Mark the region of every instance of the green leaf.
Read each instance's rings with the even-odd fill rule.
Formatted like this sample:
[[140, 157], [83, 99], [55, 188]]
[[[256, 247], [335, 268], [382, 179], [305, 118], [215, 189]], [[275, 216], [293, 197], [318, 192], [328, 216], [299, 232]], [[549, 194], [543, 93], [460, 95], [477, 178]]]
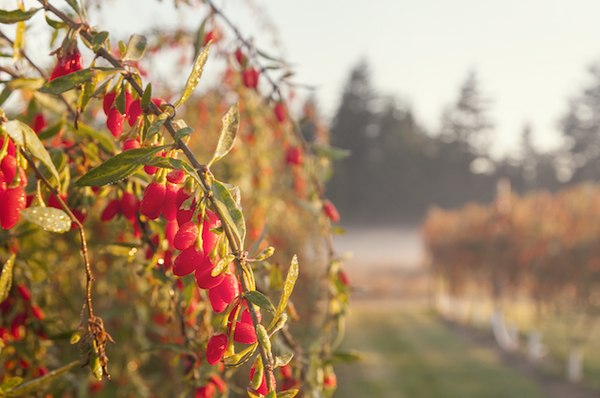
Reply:
[[76, 13], [80, 16], [81, 16], [81, 11], [77, 3], [77, 0], [66, 0], [66, 1]]
[[89, 365], [93, 375], [98, 381], [102, 380], [103, 371], [101, 366], [99, 357], [97, 353], [92, 353], [90, 358]]
[[253, 354], [258, 346], [258, 343], [255, 343], [235, 355], [226, 355], [224, 358], [224, 362], [225, 366], [232, 367], [236, 367], [240, 366], [246, 362]]
[[65, 124], [61, 118], [60, 120], [44, 129], [38, 134], [38, 138], [41, 140], [45, 140], [52, 137], [58, 133], [63, 126]]
[[128, 60], [132, 61], [136, 61], [142, 58], [145, 52], [147, 44], [147, 40], [145, 36], [135, 34], [130, 37], [130, 39], [128, 43], [126, 52], [123, 57], [123, 62]]
[[123, 84], [120, 91], [115, 100], [116, 108], [121, 114], [121, 115], [125, 115], [127, 113], [126, 104], [126, 92], [125, 87]]
[[254, 304], [271, 312], [276, 311], [273, 305], [267, 297], [259, 291], [254, 290], [248, 292], [243, 295], [248, 299]]
[[211, 43], [209, 42], [199, 55], [195, 62], [191, 73], [188, 79], [183, 93], [180, 99], [174, 104], [175, 108], [176, 108], [183, 104], [189, 97], [195, 89], [202, 75], [204, 67], [207, 61], [209, 52], [210, 45]]
[[103, 31], [95, 34], [91, 43], [93, 52], [97, 52], [100, 49], [109, 36], [109, 32]]
[[77, 186], [94, 186], [98, 187], [114, 183], [124, 179], [137, 172], [154, 157], [160, 152], [171, 146], [153, 146], [144, 148], [131, 149], [121, 153], [109, 159], [97, 167], [91, 170], [79, 179], [74, 185]]
[[318, 156], [325, 157], [329, 158], [333, 160], [341, 160], [351, 155], [351, 151], [349, 150], [333, 147], [325, 145], [315, 144], [311, 144], [312, 149]]
[[228, 189], [220, 182], [215, 179], [212, 184], [212, 190], [216, 205], [224, 217], [227, 224], [229, 225], [238, 241], [237, 246], [243, 248], [246, 232], [245, 220], [241, 211]]
[[272, 61], [281, 62], [280, 60], [265, 53], [259, 50], [256, 50], [258, 55], [259, 55], [264, 58]]
[[31, 8], [27, 11], [19, 10], [10, 11], [0, 10], [0, 23], [5, 24], [11, 24], [19, 22], [28, 20], [34, 15], [42, 8]]
[[263, 261], [267, 259], [273, 255], [275, 250], [274, 247], [270, 246], [269, 247], [265, 249], [258, 254], [255, 259], [257, 261]]
[[205, 27], [206, 23], [210, 16], [209, 14], [202, 22], [197, 32], [196, 31], [196, 35], [194, 43], [194, 57], [196, 58], [198, 55], [204, 42], [205, 34], [204, 35]]
[[194, 130], [192, 127], [187, 127], [180, 129], [175, 133], [174, 137], [174, 141], [176, 142], [185, 137], [191, 134]]
[[0, 94], [0, 106], [9, 98], [12, 93], [12, 90], [7, 87], [5, 87]]
[[257, 355], [253, 367], [255, 370], [254, 374], [251, 381], [252, 385], [255, 390], [259, 390], [258, 389], [262, 383], [263, 378], [264, 374], [264, 369], [261, 355]]
[[277, 394], [276, 391], [271, 391], [264, 397], [267, 398], [276, 398]]
[[94, 130], [88, 126], [80, 122], [77, 127], [79, 129], [75, 129], [74, 125], [69, 124], [69, 128], [76, 134], [82, 137], [97, 141], [100, 146], [106, 151], [110, 153], [114, 153], [116, 149], [115, 145], [113, 140], [106, 135], [100, 132]]
[[80, 361], [74, 361], [69, 364], [60, 368], [50, 372], [43, 376], [32, 380], [6, 392], [7, 397], [16, 397], [35, 392], [40, 390], [42, 386], [51, 382], [57, 379], [74, 367], [80, 364]]
[[21, 211], [22, 217], [26, 220], [40, 226], [44, 229], [52, 232], [63, 233], [70, 230], [72, 221], [68, 215], [63, 210], [51, 207], [32, 206]]
[[208, 165], [209, 167], [228, 153], [234, 145], [239, 125], [239, 117], [238, 104], [236, 103], [235, 105], [231, 106], [223, 118], [218, 144], [212, 159]]
[[299, 390], [297, 389], [292, 389], [288, 390], [277, 393], [276, 397], [279, 398], [292, 398], [296, 397], [299, 392]]
[[271, 350], [271, 342], [267, 331], [263, 325], [262, 324], [258, 324], [256, 328], [257, 328], [257, 336], [263, 346], [269, 355], [271, 357], [272, 357]]
[[181, 345], [173, 343], [165, 343], [153, 345], [141, 351], [146, 352], [160, 350], [166, 350], [171, 351], [176, 353], [185, 354], [195, 357], [197, 353]]
[[66, 23], [58, 21], [51, 20], [48, 16], [48, 13], [46, 12], [45, 18], [48, 25], [57, 30], [59, 29], [68, 27], [68, 25]]
[[215, 277], [223, 272], [226, 267], [235, 259], [235, 255], [231, 254], [228, 254], [220, 260], [211, 272], [211, 276]]
[[13, 253], [3, 266], [0, 276], [0, 303], [4, 301], [7, 298], [12, 285], [13, 271], [16, 255]]
[[44, 78], [16, 78], [18, 79], [13, 79], [6, 83], [8, 88], [12, 90], [17, 90], [21, 89], [28, 90], [36, 90], [43, 86], [44, 82]]
[[21, 377], [9, 377], [0, 387], [1, 392], [2, 391], [7, 391], [19, 385], [24, 381]]
[[56, 95], [72, 89], [84, 83], [89, 81], [94, 77], [100, 80], [104, 79], [108, 75], [123, 71], [124, 70], [119, 68], [97, 67], [84, 69], [55, 79], [46, 83], [40, 87], [39, 92]]
[[331, 364], [336, 362], [355, 363], [363, 360], [363, 355], [355, 350], [347, 352], [343, 352], [337, 351], [332, 353], [333, 357], [332, 359], [327, 361], [327, 364]]
[[167, 117], [166, 116], [162, 118], [159, 115], [159, 118], [151, 124], [147, 132], [146, 137], [147, 138], [151, 137], [159, 132], [162, 127], [167, 119]]
[[152, 88], [151, 83], [148, 83], [145, 90], [144, 91], [142, 96], [140, 106], [141, 104], [141, 109], [143, 110], [147, 109], [151, 101], [152, 93]]
[[288, 300], [291, 295], [296, 281], [298, 277], [298, 262], [297, 257], [298, 256], [294, 255], [283, 287], [282, 294], [277, 310], [271, 323], [268, 329], [270, 329], [274, 326], [281, 315], [286, 309]]
[[288, 353], [288, 354], [281, 356], [277, 356], [275, 357], [274, 368], [278, 367], [282, 367], [288, 365], [293, 358], [294, 354], [292, 353]]
[[59, 190], [60, 190], [60, 178], [57, 170], [56, 169], [48, 152], [34, 131], [26, 124], [18, 120], [13, 120], [3, 124], [2, 127], [9, 135], [13, 140], [15, 144], [26, 147], [32, 155], [43, 163], [52, 173], [56, 177]]
[[84, 112], [91, 99], [91, 96], [95, 89], [96, 83], [93, 78], [91, 81], [84, 83], [83, 88], [79, 97], [77, 105], [80, 113]]

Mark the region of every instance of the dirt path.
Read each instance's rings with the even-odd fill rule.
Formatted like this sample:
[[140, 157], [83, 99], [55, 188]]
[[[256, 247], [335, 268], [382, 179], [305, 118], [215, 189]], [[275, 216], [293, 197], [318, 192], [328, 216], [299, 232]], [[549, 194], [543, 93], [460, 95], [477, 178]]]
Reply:
[[[427, 308], [429, 304], [430, 280], [428, 273], [424, 266], [425, 256], [418, 230], [407, 228], [390, 229], [364, 228], [360, 229], [349, 229], [347, 234], [336, 238], [336, 246], [341, 252], [352, 251], [355, 255], [346, 262], [345, 266], [355, 288], [352, 299], [352, 307], [359, 311], [387, 308], [396, 310], [401, 309]], [[550, 358], [538, 363], [533, 363], [521, 352], [508, 352], [501, 349], [496, 342], [490, 331], [477, 330], [445, 320], [441, 323], [470, 345], [474, 345], [491, 351], [504, 364], [530, 379], [550, 398], [585, 398], [598, 397], [599, 394], [579, 385], [568, 382], [562, 376], [564, 367]]]

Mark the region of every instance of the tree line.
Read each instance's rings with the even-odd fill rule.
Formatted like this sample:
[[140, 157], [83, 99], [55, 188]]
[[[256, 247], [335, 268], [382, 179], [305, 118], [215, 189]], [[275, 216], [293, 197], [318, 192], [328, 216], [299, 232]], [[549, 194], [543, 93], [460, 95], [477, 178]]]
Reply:
[[553, 192], [568, 185], [597, 179], [600, 175], [600, 67], [590, 67], [592, 83], [574, 98], [570, 99], [567, 112], [559, 118], [559, 127], [565, 139], [562, 148], [549, 152], [538, 151], [532, 143], [532, 128], [526, 124], [522, 129], [519, 152], [498, 160], [490, 155], [494, 125], [490, 115], [490, 103], [482, 91], [476, 73], [470, 72], [461, 86], [456, 100], [442, 111], [440, 127], [435, 131], [427, 131], [415, 118], [410, 105], [390, 96], [380, 96], [371, 85], [368, 62], [362, 61], [352, 69], [343, 91], [340, 104], [330, 125], [332, 145], [350, 150], [353, 154], [335, 164], [335, 172], [328, 184], [328, 194], [338, 206], [344, 222], [349, 224], [360, 223], [390, 224], [419, 222], [431, 206], [450, 208], [459, 206], [469, 201], [490, 202], [495, 197], [497, 181], [504, 176], [510, 180], [513, 190], [522, 193], [537, 189], [545, 189]]

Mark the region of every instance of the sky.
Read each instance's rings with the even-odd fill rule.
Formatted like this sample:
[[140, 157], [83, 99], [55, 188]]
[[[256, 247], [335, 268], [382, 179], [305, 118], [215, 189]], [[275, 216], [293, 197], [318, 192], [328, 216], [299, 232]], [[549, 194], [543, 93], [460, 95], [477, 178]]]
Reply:
[[[535, 143], [542, 149], [556, 148], [562, 144], [558, 130], [559, 119], [566, 111], [569, 99], [575, 97], [590, 82], [588, 68], [600, 60], [600, 2], [589, 0], [355, 0], [351, 2], [335, 0], [214, 0], [247, 37], [252, 37], [257, 45], [271, 54], [283, 56], [292, 65], [295, 72], [294, 81], [315, 86], [321, 113], [329, 120], [334, 115], [351, 68], [364, 58], [369, 62], [374, 87], [381, 95], [392, 95], [409, 104], [420, 124], [433, 133], [438, 129], [442, 110], [457, 99], [459, 88], [471, 70], [477, 74], [482, 94], [490, 100], [489, 116], [495, 123], [495, 155], [514, 153], [518, 146], [519, 136], [525, 124], [532, 126]], [[174, 11], [172, 0], [104, 0], [101, 14], [96, 14], [92, 21], [115, 36], [124, 38], [152, 26], [167, 26], [177, 24], [197, 28], [206, 14], [206, 7], [190, 8], [184, 5]], [[25, 4], [36, 5], [35, 0]]]

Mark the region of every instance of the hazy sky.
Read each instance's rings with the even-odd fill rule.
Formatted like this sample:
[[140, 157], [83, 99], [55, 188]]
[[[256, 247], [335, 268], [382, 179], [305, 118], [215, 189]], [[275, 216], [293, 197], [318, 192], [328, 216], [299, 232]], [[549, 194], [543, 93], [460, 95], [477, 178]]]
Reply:
[[[569, 98], [579, 93], [589, 79], [587, 67], [600, 60], [600, 2], [595, 0], [418, 0], [301, 0], [252, 0], [252, 4], [263, 10], [279, 33], [281, 48], [271, 53], [282, 55], [295, 66], [295, 81], [318, 86], [317, 94], [324, 116], [332, 117], [351, 68], [363, 57], [370, 63], [374, 87], [382, 94], [391, 94], [410, 103], [420, 123], [432, 131], [437, 128], [442, 109], [457, 98], [459, 87], [471, 69], [477, 73], [482, 91], [491, 101], [490, 115], [496, 125], [497, 151], [513, 150], [525, 122], [532, 125], [536, 141], [544, 147], [559, 145], [556, 123], [566, 109]], [[104, 0], [103, 17], [93, 19], [101, 27], [108, 27], [113, 36], [124, 36], [150, 26], [177, 23], [197, 29], [207, 9], [182, 6], [179, 11], [173, 11], [172, 0]], [[256, 13], [248, 9], [248, 0], [215, 0], [245, 34], [256, 37], [256, 43], [264, 49], [272, 49], [272, 37], [257, 25]], [[35, 0], [25, 2], [35, 6]]]

